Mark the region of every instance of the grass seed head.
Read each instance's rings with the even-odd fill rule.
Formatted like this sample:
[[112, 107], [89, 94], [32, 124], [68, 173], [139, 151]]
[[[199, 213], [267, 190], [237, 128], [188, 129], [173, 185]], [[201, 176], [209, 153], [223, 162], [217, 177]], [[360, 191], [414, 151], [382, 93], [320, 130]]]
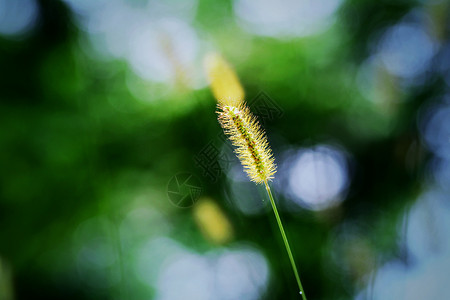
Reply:
[[229, 105], [225, 105], [218, 103], [218, 119], [225, 133], [235, 147], [235, 151], [249, 178], [256, 183], [262, 183], [272, 180], [273, 176], [276, 172], [276, 165], [264, 131], [260, 126], [258, 122], [244, 103], [241, 103], [236, 106]]

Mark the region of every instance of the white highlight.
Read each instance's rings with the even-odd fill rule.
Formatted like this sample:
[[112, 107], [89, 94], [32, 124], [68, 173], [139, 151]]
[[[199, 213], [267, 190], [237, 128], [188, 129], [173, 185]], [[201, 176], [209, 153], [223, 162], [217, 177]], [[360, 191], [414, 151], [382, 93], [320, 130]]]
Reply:
[[299, 150], [291, 160], [289, 173], [288, 186], [292, 197], [295, 202], [303, 207], [315, 210], [321, 210], [339, 204], [343, 199], [343, 193], [346, 189], [349, 181], [346, 160], [344, 154], [339, 150], [330, 146], [321, 145], [314, 148]]
[[37, 4], [35, 0], [0, 0], [0, 35], [4, 35], [13, 37], [18, 36], [25, 34], [32, 29], [35, 24], [37, 20], [38, 14], [38, 8]]
[[278, 37], [295, 37], [306, 36], [316, 34], [324, 30], [330, 25], [333, 20], [333, 15], [341, 4], [341, 0], [257, 0], [235, 0], [234, 5], [234, 9], [240, 23], [244, 28], [250, 32], [260, 35]]
[[403, 78], [412, 78], [421, 74], [425, 71], [434, 55], [436, 46], [431, 38], [419, 24], [413, 23], [401, 23], [390, 28], [385, 34], [379, 46], [379, 54], [385, 67], [390, 73]]

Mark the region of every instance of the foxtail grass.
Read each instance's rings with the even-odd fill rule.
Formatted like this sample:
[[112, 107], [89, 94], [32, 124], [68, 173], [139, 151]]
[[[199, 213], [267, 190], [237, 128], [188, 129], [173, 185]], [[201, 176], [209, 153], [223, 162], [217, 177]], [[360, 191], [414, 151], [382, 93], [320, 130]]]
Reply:
[[218, 120], [224, 131], [235, 147], [235, 151], [245, 170], [249, 178], [256, 183], [261, 183], [272, 179], [276, 171], [276, 167], [274, 163], [274, 159], [265, 134], [256, 119], [251, 113], [245, 104], [241, 102], [238, 106], [234, 106], [218, 104]]
[[230, 140], [235, 148], [235, 152], [250, 180], [258, 184], [264, 184], [266, 190], [289, 258], [302, 299], [306, 300], [306, 296], [304, 292], [293, 255], [274, 199], [270, 187], [269, 182], [273, 180], [276, 170], [275, 160], [264, 131], [243, 100], [243, 90], [234, 72], [224, 59], [217, 55], [207, 57], [206, 64], [208, 77], [214, 95], [218, 101], [217, 110], [218, 120], [226, 135]]

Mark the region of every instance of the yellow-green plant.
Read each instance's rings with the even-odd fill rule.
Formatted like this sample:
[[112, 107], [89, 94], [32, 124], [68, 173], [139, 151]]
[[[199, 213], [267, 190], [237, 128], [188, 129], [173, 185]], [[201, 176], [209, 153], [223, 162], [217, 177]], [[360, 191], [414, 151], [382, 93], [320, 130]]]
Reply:
[[230, 66], [218, 54], [207, 57], [206, 64], [208, 77], [214, 94], [218, 102], [217, 108], [218, 120], [225, 133], [235, 147], [235, 151], [250, 180], [258, 184], [264, 183], [286, 250], [303, 300], [307, 300], [304, 292], [296, 266], [285, 231], [282, 224], [270, 187], [269, 182], [273, 179], [276, 172], [276, 167], [273, 155], [267, 140], [265, 133], [254, 116], [253, 116], [243, 100], [243, 90], [236, 76]]
[[235, 151], [243, 166], [247, 174], [251, 180], [257, 183], [266, 183], [271, 180], [276, 172], [276, 167], [274, 163], [274, 159], [266, 137], [263, 131], [259, 125], [256, 119], [243, 102], [237, 106], [226, 105], [218, 104], [218, 119], [225, 133], [232, 142], [232, 144], [236, 147]]

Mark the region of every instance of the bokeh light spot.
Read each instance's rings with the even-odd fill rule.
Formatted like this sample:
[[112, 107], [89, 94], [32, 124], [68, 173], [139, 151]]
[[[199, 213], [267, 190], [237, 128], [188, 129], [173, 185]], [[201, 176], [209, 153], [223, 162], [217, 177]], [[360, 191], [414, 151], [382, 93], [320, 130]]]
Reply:
[[108, 57], [125, 59], [136, 74], [145, 80], [168, 84], [175, 84], [180, 87], [199, 88], [205, 86], [206, 82], [201, 71], [194, 68], [194, 63], [201, 59], [200, 42], [195, 29], [189, 24], [195, 14], [197, 1], [193, 0], [184, 2], [180, 1], [171, 1], [172, 6], [162, 1], [150, 1], [134, 2], [119, 0], [103, 3], [93, 3], [82, 1], [65, 0], [77, 14], [80, 27], [84, 29], [89, 36], [90, 45], [91, 51], [102, 58]]
[[345, 156], [341, 151], [333, 147], [320, 145], [314, 148], [304, 149], [299, 150], [292, 159], [293, 160], [289, 172], [288, 187], [293, 200], [298, 204], [306, 208], [316, 210], [321, 210], [335, 205], [339, 203], [344, 199], [343, 194], [349, 183], [348, 171]]
[[430, 150], [438, 156], [442, 158], [450, 159], [450, 106], [444, 105], [440, 105], [431, 108], [426, 112], [424, 113], [424, 117], [419, 121], [419, 125], [422, 131], [424, 141]]
[[269, 276], [268, 264], [264, 256], [257, 250], [248, 246], [235, 246], [230, 249], [220, 249], [209, 252], [203, 255], [196, 254], [180, 247], [176, 254], [168, 252], [165, 256], [153, 261], [153, 265], [145, 264], [147, 268], [159, 269], [158, 277], [156, 281], [156, 299], [177, 299], [208, 300], [221, 299], [225, 300], [254, 299], [259, 299], [265, 291]]
[[385, 67], [390, 73], [403, 78], [412, 78], [421, 74], [426, 70], [435, 53], [436, 46], [431, 38], [423, 28], [419, 24], [413, 23], [401, 23], [392, 27], [385, 33], [379, 46], [379, 54]]
[[31, 30], [35, 24], [37, 20], [38, 16], [38, 6], [35, 0], [0, 0], [0, 34], [8, 36], [19, 36], [24, 34]]
[[318, 0], [314, 1], [304, 0], [300, 1], [290, 0], [281, 0], [283, 1], [269, 0], [260, 1], [254, 0], [236, 0], [234, 3], [234, 9], [240, 23], [246, 30], [259, 35], [278, 37], [293, 37], [313, 35], [322, 31], [328, 27], [333, 19], [333, 14], [341, 4], [341, 0]]
[[250, 300], [255, 299], [259, 299], [262, 292], [264, 292], [264, 287], [268, 280], [268, 266], [264, 257], [256, 251], [249, 249], [244, 249], [236, 251], [227, 251], [218, 258], [216, 272], [216, 276], [218, 283], [218, 294], [220, 299], [229, 300], [233, 300], [246, 299]]

